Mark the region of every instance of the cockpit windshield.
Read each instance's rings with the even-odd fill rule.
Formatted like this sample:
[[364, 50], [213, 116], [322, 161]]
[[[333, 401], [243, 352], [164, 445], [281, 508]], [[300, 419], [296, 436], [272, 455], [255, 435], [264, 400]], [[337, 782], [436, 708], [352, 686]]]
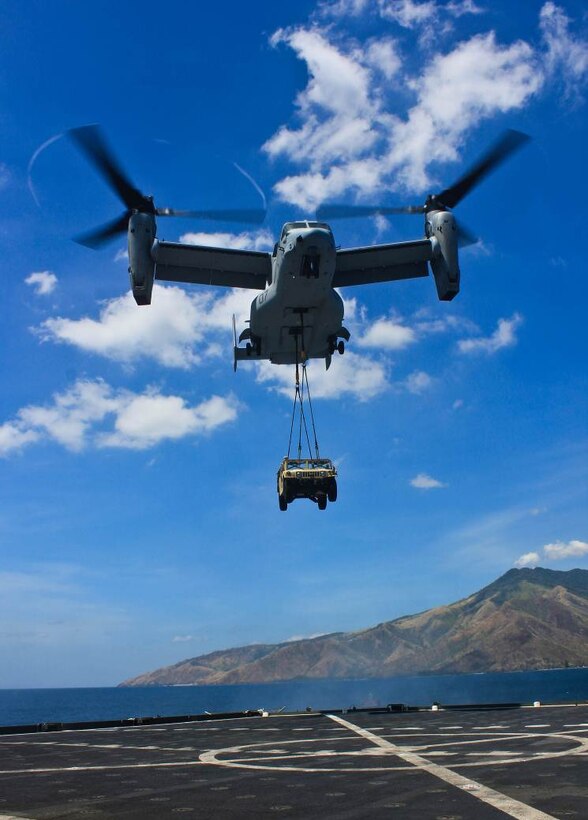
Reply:
[[297, 221], [295, 222], [289, 222], [284, 224], [282, 231], [281, 240], [283, 240], [288, 232], [299, 229], [318, 228], [331, 232], [331, 228], [327, 223], [314, 221]]

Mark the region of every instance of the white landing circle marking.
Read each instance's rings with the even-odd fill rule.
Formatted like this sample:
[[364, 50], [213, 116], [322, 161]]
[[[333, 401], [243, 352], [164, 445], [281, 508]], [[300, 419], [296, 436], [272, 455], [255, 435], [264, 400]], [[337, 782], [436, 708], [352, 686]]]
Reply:
[[[230, 768], [240, 768], [278, 772], [286, 771], [307, 773], [316, 772], [340, 773], [348, 770], [353, 761], [353, 772], [411, 771], [413, 766], [407, 765], [404, 754], [420, 756], [423, 760], [442, 757], [452, 757], [452, 769], [462, 769], [518, 763], [524, 763], [588, 753], [588, 737], [571, 734], [521, 731], [508, 731], [458, 732], [452, 735], [445, 730], [437, 733], [427, 733], [422, 738], [412, 733], [401, 738], [397, 735], [388, 735], [390, 740], [362, 728], [363, 736], [373, 744], [363, 749], [351, 748], [356, 745], [355, 738], [360, 733], [354, 729], [355, 735], [341, 735], [326, 737], [303, 737], [282, 741], [276, 748], [275, 740], [227, 747], [203, 752], [199, 758], [202, 763]], [[556, 741], [556, 749], [548, 751], [532, 746], [524, 752], [512, 750], [508, 745], [522, 741], [542, 741], [547, 738]], [[376, 736], [379, 741], [377, 745], [373, 740]]]
[[452, 770], [431, 761], [412, 752], [406, 752], [380, 737], [369, 732], [334, 715], [327, 715], [333, 720], [345, 726], [351, 731], [360, 736], [368, 739], [378, 747], [382, 748], [389, 747], [402, 759], [419, 771], [423, 771], [438, 778], [447, 783], [469, 793], [477, 799], [496, 808], [517, 820], [556, 820], [553, 817], [530, 806], [463, 776]]

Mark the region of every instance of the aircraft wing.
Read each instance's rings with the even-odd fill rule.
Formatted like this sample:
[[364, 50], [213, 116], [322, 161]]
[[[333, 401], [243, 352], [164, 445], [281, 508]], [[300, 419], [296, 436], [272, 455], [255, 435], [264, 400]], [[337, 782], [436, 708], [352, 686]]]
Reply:
[[336, 256], [336, 266], [333, 281], [333, 287], [342, 287], [428, 276], [427, 262], [433, 257], [432, 245], [429, 239], [350, 249], [338, 250]]
[[152, 250], [152, 255], [155, 261], [155, 276], [158, 280], [263, 290], [271, 279], [271, 257], [269, 253], [183, 244], [156, 240]]

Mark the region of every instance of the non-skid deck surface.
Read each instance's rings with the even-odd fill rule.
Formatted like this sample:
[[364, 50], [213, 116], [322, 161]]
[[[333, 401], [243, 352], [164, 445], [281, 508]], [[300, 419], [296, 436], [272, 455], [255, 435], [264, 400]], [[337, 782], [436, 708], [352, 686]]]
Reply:
[[488, 820], [507, 817], [535, 820], [549, 818], [588, 818], [588, 706], [567, 706], [484, 711], [449, 711], [390, 714], [297, 715], [224, 720], [155, 726], [0, 736], [0, 820], [7, 817], [54, 818], [217, 818], [331, 818], [417, 818], [421, 820]]

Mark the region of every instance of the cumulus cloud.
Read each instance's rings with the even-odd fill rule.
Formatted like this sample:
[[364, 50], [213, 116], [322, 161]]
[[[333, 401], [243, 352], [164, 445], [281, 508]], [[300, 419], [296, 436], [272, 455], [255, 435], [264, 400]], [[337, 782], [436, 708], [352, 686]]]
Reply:
[[265, 143], [264, 150], [273, 158], [282, 155], [309, 163], [313, 170], [320, 170], [324, 165], [342, 159], [351, 160], [358, 157], [376, 142], [378, 136], [371, 127], [378, 114], [378, 104], [372, 97], [370, 86], [371, 73], [352, 53], [347, 54], [330, 42], [326, 33], [317, 29], [279, 29], [271, 39], [272, 45], [284, 43], [290, 46], [307, 65], [310, 77], [308, 85], [296, 98], [296, 107], [303, 122], [300, 128], [293, 129], [283, 126]]
[[522, 555], [514, 562], [514, 566], [519, 568], [528, 567], [533, 567], [538, 565], [541, 559], [537, 552], [529, 552]]
[[128, 363], [139, 359], [154, 359], [164, 366], [186, 368], [198, 362], [200, 357], [195, 345], [203, 339], [203, 331], [200, 320], [206, 313], [207, 297], [201, 293], [195, 296], [189, 296], [179, 287], [154, 287], [153, 305], [146, 309], [138, 309], [130, 292], [120, 297], [110, 300], [103, 306], [98, 319], [86, 317], [77, 320], [59, 317], [46, 320], [39, 330], [42, 339], [71, 344], [85, 351], [95, 353], [110, 359]]
[[76, 453], [89, 446], [146, 449], [166, 440], [171, 440], [208, 433], [236, 418], [238, 406], [235, 398], [214, 396], [192, 407], [182, 397], [162, 394], [153, 388], [141, 394], [122, 389], [116, 390], [102, 380], [80, 380], [63, 392], [55, 394], [51, 402], [44, 405], [29, 405], [19, 410], [14, 419], [0, 425], [0, 456], [21, 450], [34, 442], [53, 441]]
[[380, 318], [371, 324], [365, 333], [357, 341], [358, 345], [364, 347], [371, 347], [383, 350], [397, 350], [402, 349], [414, 342], [416, 338], [416, 334], [412, 328], [397, 321]]
[[516, 313], [509, 319], [503, 318], [498, 320], [497, 327], [495, 331], [488, 337], [479, 337], [467, 339], [463, 339], [458, 342], [458, 348], [461, 353], [483, 353], [491, 355], [504, 348], [514, 346], [517, 342], [516, 331], [523, 321], [521, 314]]
[[543, 549], [546, 558], [554, 560], [561, 560], [570, 557], [588, 555], [588, 543], [578, 540], [572, 540], [566, 543], [561, 541], [545, 545]]
[[55, 274], [49, 271], [42, 271], [38, 272], [33, 272], [24, 280], [27, 285], [33, 287], [36, 295], [48, 295], [54, 291], [57, 285], [58, 279]]
[[[384, 364], [369, 357], [347, 351], [342, 357], [334, 356], [330, 370], [326, 371], [322, 362], [317, 361], [315, 366], [309, 365], [309, 369], [312, 399], [337, 399], [348, 395], [362, 402], [370, 400], [383, 393], [388, 387], [387, 369]], [[292, 366], [276, 366], [266, 362], [260, 362], [257, 366], [257, 381], [292, 399], [294, 380], [294, 370]]]
[[263, 251], [272, 249], [274, 244], [275, 239], [269, 230], [265, 229], [255, 231], [246, 231], [238, 234], [226, 232], [189, 232], [180, 236], [180, 241], [189, 244], [243, 250], [252, 250]]
[[425, 473], [420, 473], [409, 481], [410, 485], [418, 489], [427, 490], [446, 487], [447, 485]]
[[[492, 30], [462, 40], [445, 52], [440, 51], [438, 34], [451, 29], [451, 21], [465, 14], [479, 14], [480, 8], [470, 0], [443, 3], [432, 0], [380, 0], [370, 3], [359, 0], [343, 0], [321, 6], [322, 15], [330, 18], [327, 25], [321, 25], [319, 16], [312, 25], [277, 30], [270, 42], [289, 46], [308, 68], [308, 84], [295, 98], [295, 124], [282, 124], [263, 147], [270, 158], [283, 157], [299, 169], [280, 178], [273, 189], [281, 199], [308, 211], [324, 201], [348, 194], [360, 198], [403, 189], [426, 191], [439, 182], [431, 178], [430, 169], [458, 159], [468, 134], [497, 115], [525, 108], [549, 82], [562, 79], [579, 87], [588, 74], [588, 44], [584, 38], [570, 34], [570, 20], [553, 1], [543, 5], [539, 22], [543, 39], [540, 46], [521, 40], [502, 44]], [[386, 23], [417, 31], [422, 41], [435, 32], [428, 45], [427, 58], [418, 74], [411, 73], [401, 44], [386, 32], [358, 43], [356, 36], [349, 38], [343, 30], [345, 15], [376, 14]], [[405, 113], [399, 111], [397, 89], [402, 86], [410, 95]]]
[[229, 357], [233, 353], [230, 345], [231, 315], [235, 314], [240, 325], [249, 317], [249, 308], [252, 298], [249, 292], [242, 290], [227, 290], [218, 298], [209, 290], [199, 290], [189, 293], [176, 286], [163, 287], [156, 284], [153, 293], [153, 304], [147, 308], [138, 309], [130, 292], [110, 300], [104, 304], [97, 319], [86, 317], [75, 319], [57, 317], [46, 320], [37, 330], [42, 340], [70, 344], [84, 351], [127, 364], [151, 359], [166, 367], [188, 369], [200, 363], [204, 358], [221, 355], [224, 349]]
[[[588, 555], [588, 543], [577, 539], [574, 539], [567, 542], [559, 541], [545, 545], [542, 549], [543, 553], [543, 559], [539, 552], [534, 551], [524, 554], [513, 563], [515, 567], [537, 566], [542, 561], [557, 561], [572, 557], [580, 557]], [[530, 514], [536, 514], [532, 510]]]

